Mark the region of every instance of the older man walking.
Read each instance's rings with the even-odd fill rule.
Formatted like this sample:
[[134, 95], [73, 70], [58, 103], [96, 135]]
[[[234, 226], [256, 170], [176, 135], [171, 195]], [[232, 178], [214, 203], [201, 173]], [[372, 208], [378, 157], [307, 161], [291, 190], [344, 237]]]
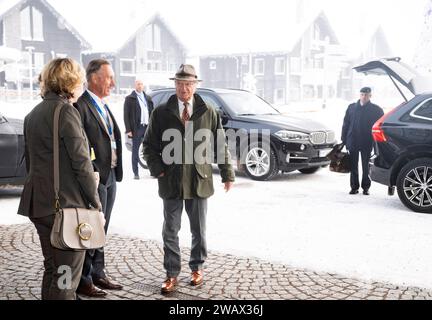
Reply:
[[[164, 210], [163, 238], [164, 244], [164, 267], [166, 271], [166, 279], [163, 283], [161, 289], [162, 293], [169, 293], [174, 291], [178, 282], [177, 278], [181, 270], [181, 260], [178, 235], [181, 225], [181, 217], [184, 206], [189, 217], [192, 239], [191, 253], [189, 262], [189, 266], [192, 272], [190, 282], [191, 286], [197, 286], [203, 283], [203, 265], [207, 256], [206, 227], [207, 199], [213, 195], [214, 191], [211, 161], [213, 157], [205, 152], [216, 148], [220, 160], [218, 164], [226, 192], [231, 189], [234, 181], [234, 172], [230, 162], [230, 158], [219, 116], [215, 110], [207, 105], [199, 95], [195, 93], [198, 80], [194, 67], [190, 65], [182, 65], [174, 77], [176, 94], [170, 97], [166, 104], [156, 108], [153, 112], [144, 142], [144, 155], [152, 176], [158, 178], [160, 196], [163, 200]], [[209, 138], [201, 141], [195, 141], [194, 137], [204, 135]], [[174, 140], [166, 138], [170, 135]], [[174, 147], [174, 152], [169, 151]]]

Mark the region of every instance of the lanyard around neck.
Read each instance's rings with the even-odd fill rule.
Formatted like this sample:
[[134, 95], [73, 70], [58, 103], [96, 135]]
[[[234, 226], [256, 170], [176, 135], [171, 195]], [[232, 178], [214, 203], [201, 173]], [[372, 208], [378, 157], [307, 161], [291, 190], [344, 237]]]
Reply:
[[110, 135], [110, 137], [113, 133], [112, 127], [109, 118], [109, 113], [107, 108], [105, 104], [104, 106], [105, 110], [105, 115], [102, 110], [98, 104], [95, 100], [91, 95], [89, 95], [92, 103], [94, 105], [98, 112], [104, 120], [108, 129], [108, 131]]

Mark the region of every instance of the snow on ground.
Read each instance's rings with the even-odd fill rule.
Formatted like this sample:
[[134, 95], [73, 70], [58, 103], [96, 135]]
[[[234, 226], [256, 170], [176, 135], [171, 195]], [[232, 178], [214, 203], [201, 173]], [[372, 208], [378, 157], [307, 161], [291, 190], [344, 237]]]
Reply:
[[[368, 280], [386, 281], [397, 284], [432, 288], [432, 216], [414, 213], [405, 208], [397, 197], [388, 197], [386, 186], [373, 184], [370, 197], [361, 195], [349, 196], [349, 175], [333, 173], [324, 168], [314, 175], [304, 175], [297, 172], [281, 175], [269, 182], [254, 182], [240, 173], [233, 191], [225, 194], [216, 168], [215, 173], [215, 196], [209, 200], [208, 221], [208, 244], [209, 250], [244, 256], [250, 256], [317, 271], [331, 272]], [[110, 232], [162, 241], [161, 235], [163, 218], [162, 203], [157, 194], [157, 181], [151, 178], [146, 170], [141, 170], [142, 180], [133, 180], [129, 151], [124, 152], [125, 180], [118, 185], [117, 199], [111, 221]], [[337, 130], [338, 137], [347, 102], [336, 102], [323, 109], [309, 110], [301, 116], [318, 120]], [[27, 219], [16, 216], [19, 191], [0, 191], [0, 224], [24, 223]], [[184, 213], [180, 241], [183, 246], [190, 246], [190, 235], [187, 215]], [[6, 115], [10, 112], [18, 117], [27, 109], [1, 105], [0, 112]], [[112, 106], [119, 122], [123, 127], [121, 103]], [[283, 113], [290, 112], [290, 107], [282, 107]]]

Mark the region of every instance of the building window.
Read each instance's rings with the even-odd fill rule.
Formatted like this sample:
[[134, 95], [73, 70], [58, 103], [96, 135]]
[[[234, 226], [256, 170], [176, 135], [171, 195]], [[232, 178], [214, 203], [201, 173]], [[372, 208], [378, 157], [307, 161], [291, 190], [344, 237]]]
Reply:
[[41, 72], [45, 64], [45, 54], [41, 52], [35, 52], [34, 55], [34, 65], [35, 73], [38, 74]]
[[34, 7], [28, 6], [22, 10], [20, 14], [21, 24], [21, 36], [22, 40], [44, 41], [43, 30], [43, 15], [39, 10]]
[[21, 38], [24, 40], [32, 40], [31, 27], [30, 7], [26, 7], [26, 8], [22, 10], [20, 15], [21, 19]]
[[321, 58], [317, 59], [316, 57], [315, 59], [313, 59], [314, 68], [317, 69], [323, 69], [324, 67], [324, 60]]
[[153, 41], [154, 51], [161, 52], [161, 31], [159, 26], [155, 24], [153, 24], [153, 37], [154, 35]]
[[154, 51], [161, 52], [161, 30], [159, 26], [154, 24], [150, 24], [145, 27], [144, 35], [145, 49], [148, 51]]
[[32, 7], [33, 19], [33, 40], [43, 41], [44, 40], [43, 29], [43, 16], [41, 12], [34, 7]]
[[301, 59], [298, 57], [291, 57], [290, 62], [290, 67], [291, 73], [297, 74], [301, 73]]
[[274, 103], [279, 104], [284, 104], [285, 102], [285, 89], [281, 88], [277, 89], [275, 89], [274, 94]]
[[243, 66], [247, 66], [249, 63], [249, 56], [242, 56], [241, 59], [241, 63]]
[[303, 98], [308, 99], [316, 98], [317, 97], [315, 89], [316, 88], [312, 85], [304, 85], [303, 88]]
[[30, 62], [31, 64], [30, 58], [30, 54], [28, 51], [25, 51], [21, 52], [21, 57], [22, 59], [20, 61], [21, 68], [20, 69], [20, 77], [24, 79], [28, 80], [30, 76]]
[[0, 44], [1, 46], [5, 45], [5, 41], [4, 28], [4, 22], [2, 21], [0, 21]]
[[255, 59], [255, 75], [264, 75], [264, 59]]
[[217, 69], [217, 65], [216, 61], [212, 60], [214, 61], [210, 61], [209, 66], [210, 70], [215, 70]]
[[134, 65], [135, 61], [132, 59], [121, 59], [120, 62], [120, 72], [122, 76], [134, 76], [135, 74], [135, 69]]
[[279, 57], [275, 59], [275, 74], [278, 75], [283, 75], [285, 74], [286, 66], [286, 62], [285, 58]]
[[320, 40], [321, 35], [321, 31], [319, 26], [316, 22], [316, 24], [314, 24], [313, 31], [313, 39], [316, 40]]

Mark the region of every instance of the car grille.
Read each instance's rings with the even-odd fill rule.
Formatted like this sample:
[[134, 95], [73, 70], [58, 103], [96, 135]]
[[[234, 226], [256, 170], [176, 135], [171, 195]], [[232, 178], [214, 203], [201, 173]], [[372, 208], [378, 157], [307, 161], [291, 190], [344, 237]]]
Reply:
[[334, 131], [328, 131], [326, 132], [313, 132], [310, 136], [311, 143], [315, 145], [330, 144], [335, 142], [335, 135]]

